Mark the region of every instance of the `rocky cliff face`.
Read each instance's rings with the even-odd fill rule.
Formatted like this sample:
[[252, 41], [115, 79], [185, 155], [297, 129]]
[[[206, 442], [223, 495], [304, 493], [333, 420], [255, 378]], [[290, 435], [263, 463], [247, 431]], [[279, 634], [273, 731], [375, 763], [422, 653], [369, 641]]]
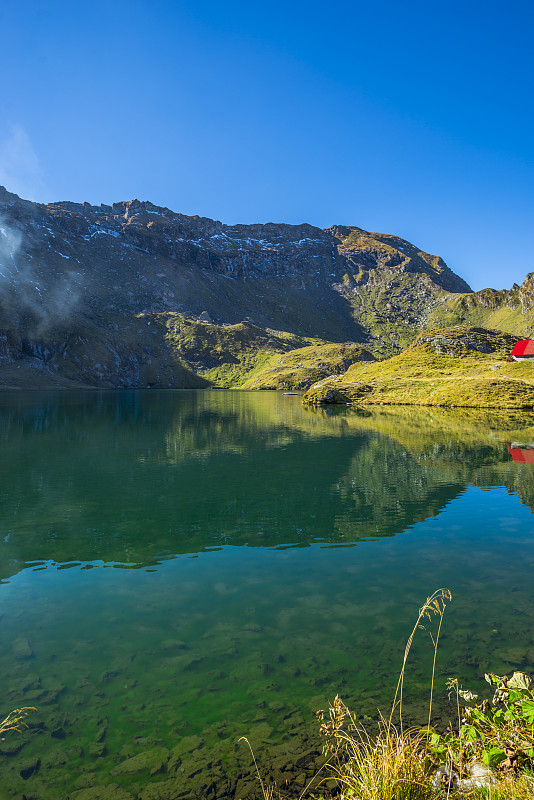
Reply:
[[490, 288], [475, 292], [449, 296], [444, 302], [434, 307], [430, 312], [428, 319], [428, 327], [434, 327], [472, 325], [479, 325], [508, 332], [514, 335], [516, 339], [521, 338], [525, 339], [534, 337], [534, 273], [529, 273], [520, 287], [515, 283], [511, 289], [495, 290]]
[[410, 341], [419, 329], [424, 328], [429, 315], [458, 292], [470, 292], [469, 287], [439, 259], [396, 237], [383, 234], [370, 234], [358, 228], [337, 226], [324, 230], [308, 225], [262, 224], [229, 226], [211, 219], [187, 216], [138, 200], [98, 206], [65, 202], [44, 205], [25, 201], [0, 186], [0, 366], [17, 386], [17, 377], [7, 367], [30, 366], [45, 373], [89, 385], [205, 385], [169, 342], [161, 315], [179, 314], [217, 325], [232, 325], [246, 319], [260, 327], [335, 342], [359, 342], [376, 352], [393, 353]]
[[450, 292], [471, 292], [470, 287], [465, 281], [450, 270], [440, 257], [426, 253], [405, 240], [391, 234], [370, 233], [356, 227], [334, 226], [328, 230], [335, 239], [339, 251], [344, 258], [348, 269], [359, 276], [359, 284], [365, 284], [369, 279], [369, 273], [378, 268], [399, 274], [407, 273], [424, 275], [443, 289]]

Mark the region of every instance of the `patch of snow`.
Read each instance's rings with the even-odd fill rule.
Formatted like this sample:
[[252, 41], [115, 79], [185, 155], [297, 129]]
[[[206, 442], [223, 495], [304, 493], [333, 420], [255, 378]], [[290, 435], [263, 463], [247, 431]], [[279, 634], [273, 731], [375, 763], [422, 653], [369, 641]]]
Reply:
[[120, 232], [109, 229], [103, 228], [99, 226], [90, 226], [89, 230], [92, 231], [87, 235], [83, 235], [82, 238], [87, 241], [91, 239], [96, 235], [110, 235], [116, 238], [120, 236]]

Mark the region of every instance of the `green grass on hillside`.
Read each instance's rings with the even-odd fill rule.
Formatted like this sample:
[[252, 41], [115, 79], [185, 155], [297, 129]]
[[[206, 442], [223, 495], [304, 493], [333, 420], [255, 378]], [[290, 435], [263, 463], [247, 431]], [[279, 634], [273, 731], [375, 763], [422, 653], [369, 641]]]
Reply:
[[242, 386], [246, 389], [287, 389], [302, 390], [307, 388], [315, 382], [329, 375], [338, 374], [343, 374], [351, 364], [361, 361], [375, 361], [374, 357], [366, 350], [359, 345], [351, 344], [325, 344], [305, 347], [281, 355], [273, 356], [267, 361], [264, 368], [257, 371], [255, 376], [251, 377]]
[[300, 336], [287, 332], [264, 329], [245, 321], [234, 325], [219, 325], [189, 318], [177, 313], [170, 313], [158, 316], [164, 319], [166, 330], [165, 338], [168, 346], [176, 359], [215, 386], [224, 387], [242, 388], [245, 382], [254, 378], [257, 373], [269, 364], [272, 357], [295, 349], [318, 344], [324, 344], [323, 340]]
[[314, 404], [324, 402], [345, 402], [450, 406], [510, 408], [534, 408], [534, 362], [506, 362], [506, 357], [516, 339], [504, 333], [469, 327], [462, 327], [423, 332], [411, 346], [397, 356], [382, 362], [353, 364], [341, 378], [319, 382], [306, 393], [304, 402]]

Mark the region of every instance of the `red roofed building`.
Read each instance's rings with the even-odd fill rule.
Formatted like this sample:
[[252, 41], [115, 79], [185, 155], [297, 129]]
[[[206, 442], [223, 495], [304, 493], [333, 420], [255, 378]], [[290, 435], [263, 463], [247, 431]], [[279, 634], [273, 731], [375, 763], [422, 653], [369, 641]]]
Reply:
[[511, 353], [511, 358], [514, 360], [534, 360], [534, 340], [521, 340], [516, 343]]

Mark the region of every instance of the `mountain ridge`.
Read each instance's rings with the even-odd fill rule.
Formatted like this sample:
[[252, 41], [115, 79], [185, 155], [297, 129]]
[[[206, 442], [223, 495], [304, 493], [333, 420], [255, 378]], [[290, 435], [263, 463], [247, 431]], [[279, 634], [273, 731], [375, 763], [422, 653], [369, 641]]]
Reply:
[[[206, 386], [205, 372], [222, 358], [216, 348], [206, 355], [205, 341], [199, 357], [185, 358], [173, 314], [213, 326], [235, 326], [245, 321], [266, 332], [255, 340], [269, 341], [269, 330], [300, 337], [298, 346], [347, 342], [357, 344], [381, 358], [400, 352], [433, 318], [474, 313], [465, 298], [473, 295], [468, 285], [439, 258], [392, 234], [371, 233], [355, 226], [336, 225], [323, 229], [307, 224], [266, 223], [228, 225], [206, 217], [187, 216], [139, 199], [98, 206], [62, 201], [44, 205], [23, 199], [0, 186], [0, 368], [0, 385], [17, 384], [13, 369], [25, 365], [35, 371], [35, 386], [46, 374], [87, 386]], [[246, 381], [246, 370], [239, 371], [239, 381]], [[200, 325], [198, 335], [209, 332]]]

